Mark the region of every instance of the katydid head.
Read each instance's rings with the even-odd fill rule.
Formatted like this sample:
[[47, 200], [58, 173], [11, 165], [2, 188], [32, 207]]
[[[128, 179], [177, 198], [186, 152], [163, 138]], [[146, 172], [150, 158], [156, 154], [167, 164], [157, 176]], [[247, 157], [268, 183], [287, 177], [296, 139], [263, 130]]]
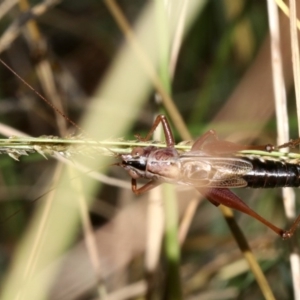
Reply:
[[122, 162], [118, 164], [120, 166], [124, 168], [129, 174], [133, 179], [144, 178], [146, 177], [147, 162], [149, 155], [153, 149], [154, 147], [144, 147], [146, 148], [139, 147], [135, 147], [130, 154], [121, 155]]

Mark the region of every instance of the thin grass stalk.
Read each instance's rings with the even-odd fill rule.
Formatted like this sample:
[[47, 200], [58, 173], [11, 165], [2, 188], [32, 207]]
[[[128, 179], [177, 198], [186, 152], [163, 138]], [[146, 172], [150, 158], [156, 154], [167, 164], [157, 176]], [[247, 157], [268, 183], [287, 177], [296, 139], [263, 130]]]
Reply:
[[[177, 4], [177, 12], [180, 11], [177, 15], [176, 23], [176, 27], [172, 41], [170, 52], [169, 71], [170, 76], [173, 80], [175, 72], [178, 58], [180, 49], [183, 41], [184, 35], [185, 30], [187, 26], [187, 11], [190, 3], [189, 0], [184, 0]], [[182, 219], [179, 230], [178, 237], [179, 243], [182, 245], [187, 235], [189, 228], [194, 216], [199, 203], [199, 199], [192, 199], [189, 203], [187, 208]], [[170, 17], [174, 15], [173, 13]], [[206, 1], [202, 1], [203, 3]]]
[[[84, 235], [84, 239], [89, 257], [92, 265], [94, 269], [94, 272], [98, 280], [97, 281], [98, 284], [97, 289], [98, 295], [100, 299], [105, 300], [107, 293], [106, 289], [101, 273], [101, 268], [98, 250], [93, 228], [91, 221], [89, 217], [89, 211], [86, 199], [83, 192], [82, 183], [77, 176], [77, 181], [71, 181], [73, 188], [78, 191], [78, 195], [77, 199], [80, 216], [81, 221]], [[74, 169], [68, 168], [70, 174], [72, 178], [76, 172]]]
[[[159, 148], [165, 148], [166, 146], [165, 142], [151, 141], [144, 142], [133, 140], [114, 139], [100, 141], [87, 139], [79, 137], [63, 138], [48, 136], [42, 136], [37, 138], [31, 137], [24, 137], [23, 132], [17, 131], [22, 137], [18, 137], [14, 136], [10, 138], [0, 139], [0, 148], [1, 154], [6, 155], [10, 152], [15, 151], [16, 153], [20, 150], [19, 156], [26, 156], [35, 153], [41, 154], [43, 157], [57, 154], [66, 157], [74, 158], [77, 156], [84, 156], [94, 158], [101, 156], [112, 157], [118, 158], [122, 154], [126, 154], [131, 153], [132, 149], [136, 147], [146, 147], [151, 146]], [[271, 152], [260, 150], [247, 149], [235, 152], [238, 154], [245, 154], [261, 156], [266, 156], [281, 159], [300, 159], [300, 154], [298, 153], [280, 152], [275, 150]], [[191, 142], [185, 142], [175, 145], [174, 148], [180, 153], [192, 150], [191, 149]], [[27, 150], [26, 154], [22, 152]]]
[[181, 259], [179, 242], [178, 235], [178, 221], [177, 196], [174, 187], [167, 185], [163, 185], [163, 195], [165, 210], [165, 218], [166, 226], [165, 247], [166, 257], [168, 258], [167, 271], [166, 294], [166, 299], [179, 300], [183, 299], [182, 292], [182, 286], [180, 278], [180, 259]]
[[60, 0], [49, 0], [38, 4], [32, 7], [30, 10], [23, 14], [11, 24], [1, 37], [0, 40], [0, 53], [4, 51], [8, 48], [10, 47], [10, 46], [19, 35], [21, 32], [22, 26], [23, 26], [29, 21], [40, 16], [45, 13], [60, 2], [62, 1]]
[[[298, 36], [297, 27], [297, 17], [296, 2], [295, 0], [291, 0], [289, 1], [290, 5], [290, 22], [291, 40], [292, 56], [293, 66], [294, 82], [296, 98], [297, 110], [297, 116], [299, 121], [300, 117], [300, 60]], [[300, 121], [298, 125], [298, 131], [300, 136]]]
[[[148, 289], [146, 298], [151, 300], [153, 291], [150, 287], [158, 282], [152, 282], [157, 280], [156, 272], [158, 271], [158, 267], [161, 254], [162, 247], [163, 237], [165, 230], [165, 218], [163, 208], [163, 193], [162, 195], [163, 187], [159, 186], [154, 189], [150, 190], [147, 201], [148, 201], [147, 210], [147, 236], [145, 254], [145, 266], [147, 273]], [[153, 139], [160, 139], [162, 135], [162, 128], [160, 125], [155, 131], [153, 135]]]
[[[281, 144], [290, 139], [289, 138], [287, 105], [286, 93], [284, 83], [280, 45], [280, 38], [279, 23], [277, 6], [272, 0], [268, 0], [268, 7], [269, 23], [271, 38], [271, 44], [272, 64], [273, 76], [276, 114], [278, 138], [277, 143]], [[295, 245], [291, 249], [290, 257], [291, 273], [295, 298], [296, 299], [300, 298], [300, 293], [298, 281], [300, 265], [299, 264], [299, 251], [296, 239], [297, 233], [290, 242], [290, 243]], [[289, 188], [285, 188], [282, 192], [284, 203], [285, 213], [289, 222], [287, 223], [292, 223], [296, 216], [295, 209], [296, 204], [295, 201], [295, 194], [293, 189]]]
[[[293, 65], [294, 83], [296, 99], [297, 114], [298, 124], [298, 132], [300, 137], [300, 82], [300, 62], [299, 43], [297, 25], [297, 15], [296, 0], [289, 0], [290, 10], [290, 27], [291, 37], [292, 59]], [[292, 273], [294, 294], [295, 299], [300, 299], [300, 280], [299, 282], [300, 274], [300, 266], [299, 247], [297, 243], [297, 239], [294, 238], [292, 241], [294, 245], [292, 247], [292, 252], [290, 256], [291, 269]], [[294, 219], [296, 215], [295, 210], [295, 199], [287, 199], [284, 203], [285, 208], [287, 216]]]
[[[47, 58], [47, 51], [46, 42], [41, 33], [36, 20], [31, 19], [27, 22], [25, 27], [26, 31], [25, 40], [27, 41], [29, 49], [31, 49], [32, 56], [38, 54], [41, 58], [35, 66], [37, 75], [45, 93], [47, 99], [52, 102], [57, 109], [55, 110], [56, 120], [59, 131], [61, 135], [66, 135], [66, 120], [57, 110], [61, 112], [64, 111], [57, 87], [55, 81], [53, 72], [51, 67], [50, 62]], [[19, 0], [19, 6], [21, 11], [25, 12], [29, 10], [30, 6], [27, 0]]]
[[[71, 155], [71, 160], [64, 157], [63, 153], [55, 153], [52, 157], [63, 163], [73, 167], [90, 177], [102, 183], [113, 186], [126, 189], [131, 189], [128, 181], [121, 180], [113, 177], [110, 177], [98, 171], [92, 170], [77, 161], [75, 155], [73, 158]], [[16, 145], [11, 144], [12, 139], [0, 139], [0, 149], [1, 145], [7, 147], [8, 152], [12, 152], [17, 151], [21, 148], [26, 149], [30, 148], [33, 152], [35, 151], [33, 146], [36, 140], [36, 138], [32, 138], [22, 132], [4, 124], [0, 124], [0, 132], [5, 135], [19, 136], [21, 138], [15, 138], [19, 140], [20, 144]], [[51, 149], [51, 145], [56, 143], [55, 140], [42, 137], [37, 139], [40, 143], [44, 141]], [[124, 149], [118, 147], [118, 141], [117, 144], [111, 148], [112, 151], [107, 152], [109, 157], [114, 151], [113, 149], [118, 150], [114, 153], [122, 154], [121, 153]], [[85, 141], [80, 139], [77, 142], [81, 143]], [[130, 153], [131, 146], [128, 147], [128, 153]], [[31, 147], [28, 148], [28, 143], [31, 143]], [[94, 144], [99, 144], [96, 140]], [[94, 157], [96, 158], [101, 151]], [[39, 200], [39, 197], [34, 201]], [[70, 142], [74, 141], [72, 138]], [[103, 142], [106, 144], [107, 140]], [[53, 150], [55, 147], [53, 145]], [[49, 192], [52, 190], [50, 188]], [[44, 193], [41, 197], [45, 195]], [[62, 139], [56, 140], [58, 141]], [[68, 152], [67, 147], [66, 150]], [[117, 151], [121, 151], [120, 153]], [[47, 139], [49, 142], [48, 144]], [[45, 157], [45, 155], [42, 156]]]
[[[39, 299], [44, 299], [47, 293], [47, 289], [51, 281], [50, 278], [53, 274], [54, 269], [48, 273], [43, 275], [41, 274], [41, 270], [46, 267], [47, 263], [44, 263], [49, 259], [48, 255], [50, 249], [57, 246], [47, 247], [47, 254], [45, 253], [45, 245], [48, 241], [49, 237], [53, 241], [47, 234], [49, 231], [49, 227], [52, 221], [49, 217], [53, 212], [55, 205], [57, 210], [57, 203], [53, 193], [51, 193], [45, 204], [36, 215], [32, 222], [30, 227], [24, 239], [19, 247], [14, 259], [14, 264], [11, 269], [10, 273], [1, 292], [1, 299], [37, 299], [35, 295], [39, 295]], [[57, 170], [55, 178], [58, 177], [61, 170]], [[59, 226], [60, 222], [56, 220], [57, 225]], [[65, 228], [67, 225], [65, 217]], [[60, 210], [61, 208], [62, 203], [60, 203]]]
[[163, 86], [156, 72], [154, 67], [149, 60], [145, 52], [136, 38], [128, 22], [118, 6], [114, 0], [105, 0], [105, 2], [125, 35], [136, 54], [140, 62], [153, 84], [153, 85], [161, 97], [165, 107], [166, 107], [167, 111], [171, 112], [170, 115], [174, 124], [176, 124], [178, 130], [181, 135], [184, 139], [189, 139], [189, 135], [188, 131], [180, 114], [173, 101]]
[[0, 5], [0, 21], [13, 7], [14, 6], [18, 3], [19, 0], [4, 0]]
[[[161, 191], [162, 189], [165, 217], [165, 235], [164, 242], [165, 256], [167, 260], [166, 295], [167, 299], [182, 299], [182, 288], [180, 272], [180, 267], [181, 263], [180, 256], [180, 247], [178, 237], [178, 201], [174, 186], [167, 185], [163, 185]], [[171, 89], [172, 82], [170, 70], [170, 47], [172, 39], [171, 28], [171, 21], [172, 11], [174, 8], [172, 1], [167, 1], [163, 2], [158, 0], [156, 2], [156, 21], [159, 39], [159, 52], [160, 56], [159, 63], [159, 69], [160, 79], [164, 89], [169, 94], [171, 99], [172, 92]]]
[[[277, 7], [273, 0], [267, 0], [268, 8], [268, 14], [269, 24], [271, 43], [271, 52], [272, 60], [271, 58], [272, 67], [273, 81], [273, 85], [275, 100], [277, 127], [278, 137], [277, 142], [279, 145], [284, 143], [289, 140], [289, 133], [288, 135], [289, 128], [288, 123], [287, 102], [286, 93], [284, 83], [283, 73], [282, 66], [282, 60], [280, 46], [280, 38], [279, 21]], [[284, 152], [288, 152], [286, 148]]]
[[262, 293], [267, 300], [275, 300], [275, 298], [268, 282], [249, 245], [244, 235], [235, 220], [232, 210], [220, 204], [220, 208], [230, 229], [233, 234], [236, 241], [243, 254], [243, 255], [247, 262], [255, 278], [256, 282], [257, 282]]
[[[229, 208], [221, 206], [221, 210], [227, 222], [234, 225], [230, 226], [230, 230], [235, 231], [234, 235], [237, 240], [238, 244], [250, 266], [262, 291], [266, 299], [275, 299], [273, 294], [267, 281], [255, 258], [248, 245], [246, 240], [238, 226], [234, 221], [232, 212]], [[184, 23], [183, 19], [181, 19], [179, 23], [178, 29], [177, 39], [180, 40], [182, 39], [181, 35], [183, 31], [183, 27], [182, 23]], [[191, 204], [191, 208], [186, 211], [189, 212], [189, 215], [194, 214], [196, 206], [192, 200]], [[173, 45], [175, 45], [173, 55], [172, 53], [172, 58], [177, 56], [179, 51], [178, 42]], [[186, 231], [183, 227], [181, 231], [181, 241]], [[172, 65], [171, 70], [175, 69], [176, 62], [172, 61]], [[184, 16], [186, 10], [182, 10], [182, 17]], [[187, 218], [190, 220], [192, 218]], [[190, 223], [186, 221], [185, 222]]]
[[[287, 105], [287, 100], [282, 67], [282, 59], [280, 47], [280, 39], [279, 20], [277, 6], [274, 1], [268, 0], [268, 7], [269, 23], [271, 42], [271, 54], [272, 58], [271, 63], [272, 63], [273, 85], [275, 100], [275, 104], [278, 136], [277, 141], [278, 144], [283, 144], [284, 142], [289, 140], [289, 133]], [[296, 218], [295, 209], [295, 194], [292, 188], [286, 188], [282, 190], [284, 202], [285, 212], [290, 223]], [[286, 149], [282, 149], [283, 152], [288, 152], [288, 149], [284, 148]]]
[[[290, 17], [290, 10], [289, 8], [283, 0], [274, 0], [283, 13], [287, 16]], [[297, 17], [296, 24], [297, 27], [299, 31], [300, 29], [300, 21]]]
[[[233, 216], [232, 210], [226, 207], [221, 206], [220, 208], [228, 224], [231, 224], [230, 228], [232, 233], [245, 257], [262, 291], [266, 298], [270, 300], [274, 299], [272, 292], [269, 285], [252, 252], [246, 240], [234, 219]], [[170, 114], [171, 116], [171, 111]], [[190, 140], [190, 135], [189, 138]]]
[[179, 16], [177, 20], [177, 25], [172, 42], [170, 55], [169, 72], [170, 74], [173, 79], [176, 67], [176, 66], [178, 59], [179, 52], [183, 41], [184, 34], [184, 30], [186, 25], [187, 13], [187, 8], [189, 5], [189, 0], [184, 0], [179, 3], [180, 8], [179, 12], [180, 10]]
[[106, 300], [121, 300], [133, 298], [134, 299], [144, 299], [143, 296], [146, 293], [147, 289], [147, 285], [145, 280], [140, 280], [140, 281], [133, 283], [119, 289], [108, 294]]
[[[90, 115], [84, 119], [87, 130], [91, 135], [100, 140], [112, 136], [122, 136], [126, 130], [130, 127], [130, 122], [135, 118], [138, 113], [139, 109], [145, 100], [149, 86], [149, 82], [142, 73], [140, 66], [137, 66], [135, 57], [127, 47], [123, 47], [116, 59], [116, 63], [111, 67], [103, 84], [96, 92], [95, 98], [102, 99], [98, 105], [100, 111], [90, 111], [95, 115]], [[41, 255], [44, 259], [38, 267], [39, 271], [43, 266], [53, 263], [69, 243], [75, 232], [78, 224], [78, 213], [74, 206], [74, 200], [77, 196], [71, 191], [62, 190], [58, 193], [62, 196], [57, 198], [57, 202], [51, 211], [51, 218], [49, 218], [49, 229], [46, 233], [46, 243], [42, 249], [46, 251]], [[16, 292], [20, 286], [19, 275], [22, 270], [24, 263], [17, 259], [1, 292], [1, 299], [15, 299]], [[48, 287], [51, 282], [51, 278], [48, 274], [44, 277], [36, 276], [35, 278], [41, 280], [29, 281], [25, 288], [28, 293], [28, 299], [42, 299], [46, 297]], [[93, 194], [97, 186], [83, 177], [83, 184], [84, 192], [89, 195]], [[94, 169], [107, 163], [107, 158], [100, 157], [96, 160], [94, 160], [92, 164], [84, 161], [89, 169]], [[65, 178], [61, 180], [62, 184], [68, 185], [69, 179], [65, 171]], [[26, 260], [25, 253], [22, 248], [20, 251], [20, 259]], [[147, 19], [147, 31], [151, 31], [150, 19]], [[126, 94], [126, 105], [120, 105], [120, 100], [123, 99]], [[118, 120], [112, 127], [111, 125], [112, 120]], [[89, 197], [89, 203], [93, 197]], [[145, 39], [150, 39], [147, 35]], [[90, 105], [96, 105], [94, 102]], [[80, 285], [76, 288], [80, 289]]]
[[145, 254], [145, 267], [147, 272], [150, 276], [150, 280], [157, 270], [157, 267], [159, 262], [161, 250], [163, 233], [164, 231], [164, 221], [162, 201], [162, 187], [158, 185], [158, 187], [150, 191], [149, 192], [147, 212], [147, 234]]
[[[44, 208], [42, 212], [41, 219], [37, 227], [37, 231], [34, 237], [34, 240], [31, 247], [30, 254], [27, 260], [27, 265], [24, 270], [24, 280], [32, 277], [35, 272], [35, 269], [38, 261], [41, 254], [41, 250], [45, 228], [47, 225], [48, 220], [50, 211], [52, 206], [54, 197], [54, 193], [52, 191], [48, 196], [47, 200], [46, 200]], [[53, 178], [55, 183], [56, 183], [61, 175], [62, 170], [62, 166], [60, 163], [56, 168], [55, 173]]]
[[195, 215], [197, 209], [201, 200], [204, 200], [201, 198], [200, 200], [198, 195], [191, 199], [191, 200], [187, 208], [181, 221], [179, 229], [178, 238], [180, 242], [181, 246], [183, 244], [187, 236], [190, 226]]

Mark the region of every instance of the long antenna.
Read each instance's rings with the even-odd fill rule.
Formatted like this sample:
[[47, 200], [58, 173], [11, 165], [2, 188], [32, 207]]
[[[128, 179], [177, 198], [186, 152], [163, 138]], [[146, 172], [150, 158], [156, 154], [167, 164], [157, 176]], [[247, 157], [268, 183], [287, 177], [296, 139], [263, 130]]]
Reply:
[[37, 95], [48, 105], [52, 108], [64, 118], [72, 125], [76, 128], [83, 133], [87, 135], [84, 129], [78, 125], [73, 121], [66, 115], [55, 106], [41, 94], [29, 84], [15, 71], [6, 63], [0, 58], [0, 62], [11, 72], [24, 84], [30, 89]]

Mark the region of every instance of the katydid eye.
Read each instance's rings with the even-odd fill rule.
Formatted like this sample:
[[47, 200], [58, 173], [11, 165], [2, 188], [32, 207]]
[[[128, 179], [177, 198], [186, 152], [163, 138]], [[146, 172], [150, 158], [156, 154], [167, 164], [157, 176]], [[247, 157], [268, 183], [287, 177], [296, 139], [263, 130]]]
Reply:
[[128, 166], [130, 166], [137, 170], [144, 171], [146, 171], [146, 162], [144, 160], [140, 161], [132, 160], [134, 161], [127, 161], [125, 164]]

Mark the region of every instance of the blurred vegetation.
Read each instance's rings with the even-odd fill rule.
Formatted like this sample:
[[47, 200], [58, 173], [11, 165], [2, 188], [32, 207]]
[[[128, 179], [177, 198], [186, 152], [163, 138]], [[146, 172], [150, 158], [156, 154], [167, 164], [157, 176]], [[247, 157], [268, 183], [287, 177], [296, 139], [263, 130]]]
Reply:
[[[275, 143], [276, 127], [273, 111], [260, 121], [263, 125], [259, 136], [253, 126], [257, 125], [257, 120], [247, 125], [241, 124], [229, 115], [219, 121], [216, 117], [222, 109], [252, 65], [268, 34], [267, 14], [265, 1], [208, 0], [197, 13], [183, 41], [171, 87], [173, 100], [194, 138], [213, 126], [222, 137], [242, 142], [250, 140], [262, 143]], [[41, 94], [45, 94], [35, 70], [36, 64], [45, 57], [50, 62], [64, 111], [74, 122], [79, 122], [83, 113], [90, 110], [97, 111], [98, 107], [90, 106], [90, 100], [104, 79], [115, 58], [125, 41], [123, 34], [103, 1], [88, 0], [84, 1], [64, 0], [36, 19], [40, 31], [47, 46], [34, 44], [26, 34], [20, 34], [0, 56], [8, 64]], [[208, 203], [201, 201], [181, 251], [181, 283], [185, 299], [263, 299], [259, 288], [236, 246], [219, 211]], [[35, 206], [31, 202], [53, 187], [51, 173], [56, 163], [53, 159], [46, 160], [38, 155], [23, 158], [18, 163], [3, 155], [0, 160], [0, 217], [3, 221], [0, 225], [0, 277], [4, 278], [13, 259], [13, 254], [29, 223]], [[55, 112], [4, 67], [0, 65], [0, 122], [33, 136], [66, 134], [79, 131], [68, 124], [69, 130], [62, 133], [56, 123]], [[237, 214], [239, 223], [253, 249], [277, 299], [293, 299], [288, 258], [288, 244], [248, 216]], [[137, 200], [130, 193], [104, 184], [95, 197], [95, 201], [90, 210], [90, 216], [95, 229], [108, 224], [116, 214]], [[267, 219], [279, 226], [285, 227], [280, 190], [257, 191], [239, 190], [238, 194], [254, 209]], [[145, 134], [151, 126], [154, 116], [161, 108], [155, 100], [155, 93], [153, 89], [142, 106], [134, 123], [125, 126], [132, 128], [123, 137], [132, 139], [135, 133]], [[112, 292], [144, 277], [140, 253], [123, 272], [106, 279], [108, 292]], [[117, 1], [130, 24], [134, 25], [144, 8], [145, 1]], [[153, 299], [163, 299], [165, 265], [163, 257], [157, 277], [161, 279], [154, 288]], [[2, 34], [21, 13], [17, 5], [0, 20], [0, 30]], [[290, 95], [289, 113], [292, 136], [296, 137], [296, 118], [292, 95]], [[240, 107], [241, 115], [246, 114], [251, 106], [260, 106], [257, 110], [264, 110], [264, 99], [257, 99], [244, 107]], [[126, 173], [116, 167], [112, 167], [107, 170], [109, 176], [130, 180]], [[120, 98], [118, 110], [125, 108], [128, 100], [126, 94]], [[76, 299], [94, 299], [95, 289]], [[118, 122], [117, 118], [110, 121], [113, 128]], [[40, 1], [30, 1], [30, 5], [35, 6]], [[181, 140], [176, 131], [176, 141]], [[82, 233], [78, 233], [77, 240], [82, 237]], [[127, 299], [142, 299], [137, 296]], [[111, 137], [107, 127], [107, 138]], [[115, 81], [115, 90], [119, 83]]]

